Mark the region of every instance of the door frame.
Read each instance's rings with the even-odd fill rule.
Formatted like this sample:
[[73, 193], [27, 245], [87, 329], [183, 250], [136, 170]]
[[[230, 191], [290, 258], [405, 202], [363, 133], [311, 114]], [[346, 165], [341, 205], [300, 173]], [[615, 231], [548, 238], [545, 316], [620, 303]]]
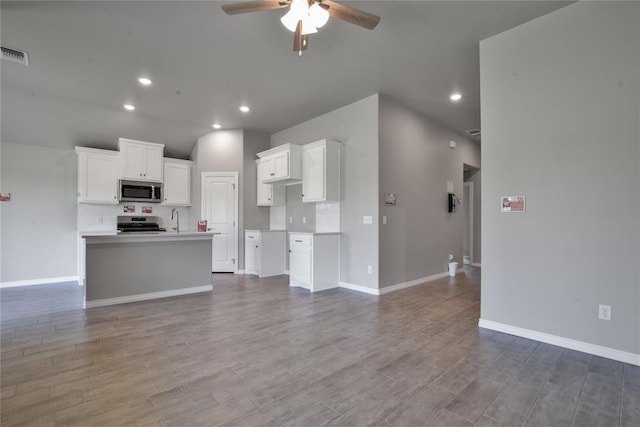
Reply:
[[[474, 265], [474, 187], [473, 182], [469, 181], [470, 182], [464, 182], [463, 186], [468, 188], [468, 200], [462, 200], [467, 204], [468, 208], [469, 218], [469, 249], [470, 265]], [[464, 252], [463, 255], [464, 258]]]
[[239, 172], [228, 171], [230, 172], [201, 172], [201, 197], [200, 201], [201, 207], [201, 218], [205, 218], [205, 204], [204, 202], [206, 197], [205, 188], [206, 188], [205, 183], [206, 179], [212, 177], [224, 177], [233, 178], [234, 196], [235, 200], [234, 209], [234, 221], [235, 225], [234, 229], [235, 249], [235, 261], [234, 274], [238, 274], [239, 260], [239, 220], [238, 222], [239, 214], [239, 188], [238, 184], [239, 176]]

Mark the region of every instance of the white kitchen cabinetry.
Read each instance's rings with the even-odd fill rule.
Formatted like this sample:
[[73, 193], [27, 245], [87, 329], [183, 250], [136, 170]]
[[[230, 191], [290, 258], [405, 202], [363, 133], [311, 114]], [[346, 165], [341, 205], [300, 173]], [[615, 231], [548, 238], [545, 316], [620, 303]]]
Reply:
[[302, 151], [301, 146], [293, 144], [284, 144], [257, 154], [261, 161], [261, 170], [258, 176], [262, 183], [283, 183], [281, 184], [300, 182], [302, 178]]
[[274, 230], [245, 230], [245, 274], [254, 274], [260, 277], [266, 277], [285, 274], [286, 262], [286, 231]]
[[303, 202], [317, 202], [340, 201], [340, 162], [341, 144], [335, 141], [324, 139], [303, 146], [303, 191], [302, 189]]
[[285, 205], [285, 189], [284, 185], [264, 184], [261, 179], [262, 167], [262, 160], [256, 160], [257, 168], [257, 206], [281, 206]]
[[164, 158], [164, 163], [163, 204], [174, 206], [191, 206], [191, 173], [192, 161], [167, 158]]
[[118, 204], [118, 163], [119, 153], [115, 151], [104, 150], [81, 147], [75, 147], [75, 151], [78, 156], [78, 203]]
[[339, 233], [289, 233], [289, 262], [290, 286], [302, 287], [313, 292], [339, 287]]
[[163, 182], [163, 159], [164, 145], [120, 138], [118, 145], [121, 160], [120, 179], [139, 181]]

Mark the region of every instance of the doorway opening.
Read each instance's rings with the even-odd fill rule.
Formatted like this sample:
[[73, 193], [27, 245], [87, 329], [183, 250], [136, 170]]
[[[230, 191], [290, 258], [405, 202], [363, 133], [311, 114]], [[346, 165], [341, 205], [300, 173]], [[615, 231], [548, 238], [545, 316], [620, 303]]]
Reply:
[[480, 169], [471, 165], [463, 164], [464, 187], [463, 188], [463, 215], [464, 219], [463, 244], [463, 264], [468, 265], [480, 266], [480, 262], [479, 258], [480, 252]]

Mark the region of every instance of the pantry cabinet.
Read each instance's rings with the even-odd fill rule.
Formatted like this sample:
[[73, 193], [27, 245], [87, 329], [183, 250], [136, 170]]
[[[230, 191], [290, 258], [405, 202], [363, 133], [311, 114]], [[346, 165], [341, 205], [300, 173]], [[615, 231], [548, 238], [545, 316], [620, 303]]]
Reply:
[[120, 138], [118, 145], [120, 153], [120, 178], [125, 180], [163, 182], [163, 159], [164, 145]]
[[303, 146], [302, 157], [303, 159], [302, 202], [317, 202], [340, 201], [340, 172], [341, 144], [335, 141], [324, 139]]
[[285, 189], [284, 185], [268, 184], [263, 183], [261, 178], [262, 170], [262, 160], [256, 160], [257, 168], [257, 206], [283, 206], [285, 203]]
[[164, 165], [163, 204], [173, 206], [191, 206], [191, 174], [192, 162], [187, 160], [164, 158]]
[[314, 292], [339, 287], [339, 233], [289, 233], [289, 264], [290, 286], [304, 288]]
[[118, 204], [118, 165], [119, 153], [115, 151], [95, 149], [82, 147], [74, 147], [78, 157], [78, 203]]
[[282, 230], [245, 230], [245, 274], [252, 274], [261, 277], [266, 277], [285, 274], [286, 262], [286, 231]]
[[261, 170], [258, 176], [262, 183], [278, 183], [282, 184], [300, 182], [302, 178], [302, 151], [301, 146], [293, 144], [284, 144], [257, 154], [261, 161]]

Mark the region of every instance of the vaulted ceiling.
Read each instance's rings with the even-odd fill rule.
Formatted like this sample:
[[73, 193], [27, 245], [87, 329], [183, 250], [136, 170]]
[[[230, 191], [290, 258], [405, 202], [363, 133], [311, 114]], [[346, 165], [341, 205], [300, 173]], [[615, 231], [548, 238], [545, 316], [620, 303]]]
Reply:
[[[272, 133], [309, 119], [377, 92], [386, 94], [461, 133], [480, 126], [478, 41], [564, 6], [569, 2], [533, 1], [441, 1], [366, 1], [344, 2], [381, 16], [380, 24], [373, 32], [332, 19], [319, 33], [311, 36], [309, 48], [300, 58], [292, 51], [293, 37], [278, 21], [286, 9], [228, 17], [215, 1], [165, 1], [1, 2], [1, 45], [28, 51], [30, 62], [28, 67], [2, 60], [1, 68], [1, 141], [63, 147], [78, 145], [115, 148], [118, 136], [166, 143], [168, 154], [187, 157], [197, 137], [210, 131], [214, 120], [226, 128], [244, 128]], [[154, 80], [150, 87], [142, 87], [136, 79], [143, 74]], [[450, 92], [460, 91], [464, 98], [456, 104], [449, 101]], [[122, 107], [125, 102], [133, 102], [137, 111], [127, 112]], [[245, 115], [237, 109], [243, 103], [253, 110]]]

